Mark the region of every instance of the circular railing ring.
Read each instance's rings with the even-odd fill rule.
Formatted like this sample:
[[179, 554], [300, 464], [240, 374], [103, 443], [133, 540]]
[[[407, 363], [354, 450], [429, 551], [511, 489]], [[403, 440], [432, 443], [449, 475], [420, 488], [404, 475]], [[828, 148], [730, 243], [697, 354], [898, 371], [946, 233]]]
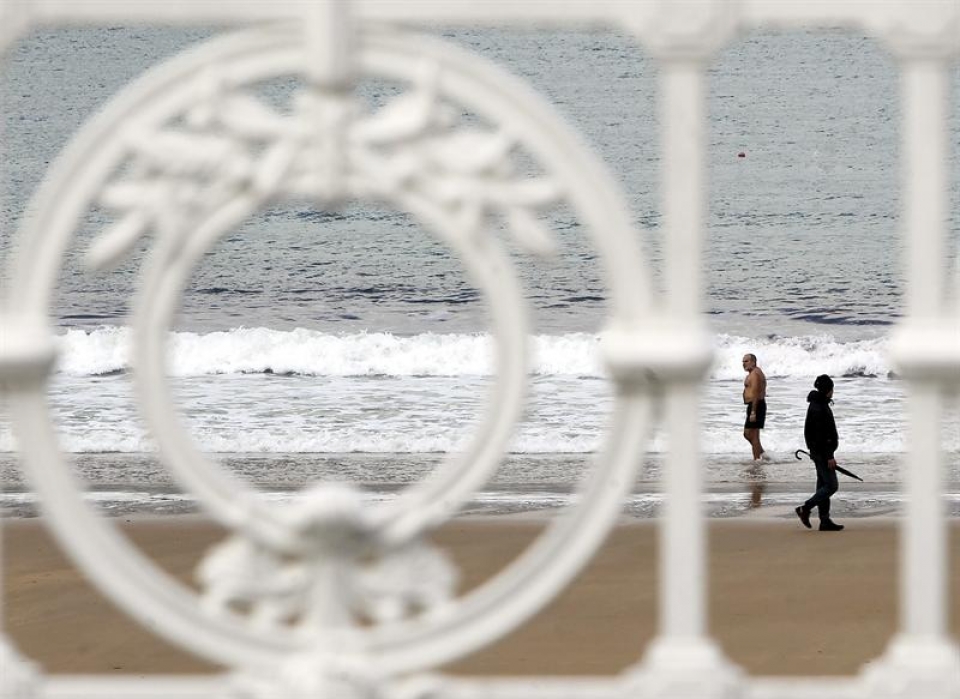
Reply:
[[[371, 513], [371, 525], [379, 530], [378, 539], [397, 544], [420, 535], [424, 529], [450, 516], [497, 467], [520, 417], [527, 384], [527, 324], [521, 290], [511, 272], [511, 262], [492, 235], [477, 245], [446, 233], [455, 222], [445, 221], [450, 216], [429, 202], [406, 196], [396, 207], [416, 216], [461, 254], [469, 275], [489, 302], [494, 329], [497, 375], [483, 418], [466, 445], [435, 473]], [[256, 493], [222, 469], [216, 467], [192, 444], [187, 431], [179, 424], [165, 372], [166, 332], [172, 321], [186, 277], [214, 240], [252, 213], [241, 206], [223, 216], [219, 210], [210, 217], [217, 225], [202, 223], [193, 233], [188, 245], [157, 245], [146, 266], [135, 312], [135, 380], [139, 402], [164, 460], [182, 483], [218, 521], [270, 546], [295, 554], [298, 542], [291, 539], [288, 524], [271, 505], [256, 498]]]

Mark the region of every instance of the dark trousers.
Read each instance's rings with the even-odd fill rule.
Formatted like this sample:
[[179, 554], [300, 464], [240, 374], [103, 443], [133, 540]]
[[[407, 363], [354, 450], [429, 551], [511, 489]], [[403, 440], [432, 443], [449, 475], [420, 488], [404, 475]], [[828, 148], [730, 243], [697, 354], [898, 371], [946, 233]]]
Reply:
[[815, 507], [819, 508], [819, 520], [824, 521], [830, 519], [830, 498], [838, 489], [837, 473], [827, 465], [827, 460], [815, 454], [812, 454], [817, 474], [816, 493], [803, 505], [808, 512]]

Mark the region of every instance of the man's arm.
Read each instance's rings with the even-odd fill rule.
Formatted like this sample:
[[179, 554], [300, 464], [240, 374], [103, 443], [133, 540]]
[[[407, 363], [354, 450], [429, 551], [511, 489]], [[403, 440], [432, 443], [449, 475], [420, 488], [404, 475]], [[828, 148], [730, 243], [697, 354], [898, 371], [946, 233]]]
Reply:
[[750, 406], [750, 416], [755, 418], [760, 394], [760, 380], [754, 371], [747, 376], [746, 391], [748, 398], [748, 402]]
[[827, 460], [827, 465], [831, 468], [835, 468], [836, 462], [834, 457], [835, 445], [832, 437], [834, 433], [832, 425], [832, 415], [826, 407], [816, 407], [810, 412], [811, 426], [811, 440], [808, 444], [811, 450]]
[[837, 466], [835, 458], [833, 456], [838, 446], [838, 434], [836, 428], [835, 420], [832, 411], [827, 410], [827, 421], [826, 428], [829, 432], [828, 437], [829, 446], [831, 457], [828, 461], [828, 467], [835, 470]]

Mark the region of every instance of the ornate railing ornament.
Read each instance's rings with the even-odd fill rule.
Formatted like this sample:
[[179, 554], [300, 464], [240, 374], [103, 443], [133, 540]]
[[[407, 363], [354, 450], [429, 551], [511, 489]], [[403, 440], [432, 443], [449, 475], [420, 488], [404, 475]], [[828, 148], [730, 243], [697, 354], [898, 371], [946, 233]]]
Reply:
[[[250, 699], [337, 697], [364, 699], [786, 697], [960, 697], [960, 654], [945, 632], [945, 545], [938, 426], [945, 394], [960, 382], [960, 318], [941, 302], [947, 282], [937, 271], [944, 242], [944, 117], [949, 63], [960, 54], [960, 6], [953, 0], [931, 0], [919, 14], [907, 0], [850, 3], [764, 0], [616, 3], [575, 0], [548, 2], [277, 0], [267, 3], [62, 0], [0, 0], [0, 50], [43, 23], [126, 21], [241, 24], [241, 31], [215, 38], [160, 65], [120, 92], [69, 144], [32, 200], [0, 317], [0, 385], [14, 417], [25, 470], [58, 541], [99, 588], [130, 615], [178, 646], [227, 669], [223, 676], [158, 680], [47, 677], [0, 636], [0, 695], [17, 699], [126, 696]], [[914, 463], [904, 465], [913, 509], [905, 524], [901, 631], [886, 653], [853, 679], [750, 678], [723, 656], [706, 629], [705, 559], [697, 421], [698, 391], [712, 360], [712, 343], [700, 310], [705, 175], [704, 72], [711, 56], [734, 36], [757, 26], [803, 27], [841, 24], [869, 29], [893, 47], [904, 74], [909, 309], [891, 345], [911, 394]], [[390, 502], [372, 503], [347, 484], [316, 484], [279, 509], [198, 447], [181, 421], [167, 378], [167, 338], [188, 276], [220, 239], [266, 206], [308, 203], [329, 210], [351, 201], [372, 201], [408, 213], [456, 254], [489, 306], [497, 374], [477, 426], [462, 450]], [[560, 205], [574, 212], [598, 253], [610, 300], [600, 353], [614, 387], [615, 404], [607, 433], [573, 506], [498, 575], [460, 596], [455, 565], [429, 538], [495, 473], [522, 412], [527, 389], [530, 322], [504, 239], [538, 255], [561, 254], [546, 218]], [[45, 396], [58, 345], [49, 319], [56, 281], [79, 224], [92, 208], [113, 217], [85, 251], [91, 269], [106, 269], [147, 247], [132, 313], [136, 397], [164, 465], [227, 534], [204, 555], [191, 588], [172, 579], [83, 501], [82, 485], [66, 466]], [[617, 27], [633, 33], [660, 63], [666, 290], [662, 297], [653, 295], [627, 206], [607, 169], [541, 98], [504, 70], [448, 43], [396, 26], [493, 23]], [[656, 415], [670, 437], [662, 531], [661, 627], [643, 658], [619, 676], [607, 678], [452, 678], [436, 670], [515, 629], [561, 591], [595, 551], [620, 512]], [[401, 85], [400, 93], [375, 110], [355, 98], [354, 87], [368, 79]], [[267, 103], [256, 90], [265, 83], [293, 78], [299, 85], [286, 106]]]
[[[562, 202], [578, 213], [605, 263], [617, 322], [636, 324], [649, 298], [628, 215], [612, 178], [540, 99], [503, 71], [434, 39], [393, 31], [368, 31], [357, 34], [356, 78], [374, 77], [404, 84], [408, 90], [373, 114], [365, 114], [340, 83], [330, 88], [317, 79], [295, 94], [287, 114], [262, 103], [250, 90], [261, 82], [303, 74], [303, 35], [292, 27], [268, 27], [214, 40], [164, 65], [127, 88], [71, 143], [34, 200], [22, 258], [14, 272], [13, 305], [33, 317], [45, 317], [62, 255], [82, 214], [95, 205], [114, 213], [116, 221], [93, 240], [87, 260], [98, 269], [117, 263], [145, 236], [150, 244], [134, 309], [134, 378], [139, 402], [163, 462], [231, 536], [208, 553], [199, 567], [200, 596], [178, 585], [119, 537], [108, 522], [87, 510], [61, 456], [43, 399], [33, 391], [13, 399], [27, 468], [58, 537], [105, 592], [169, 639], [252, 680], [253, 695], [315, 696], [322, 686], [354, 686], [358, 697], [408, 674], [458, 658], [503, 634], [536, 611], [577, 572], [619, 513], [647, 429], [645, 388], [631, 384], [620, 393], [618, 413], [579, 510], [556, 524], [506, 571], [462, 599], [452, 595], [456, 574], [445, 556], [423, 538], [455, 512], [497, 467], [522, 409], [527, 379], [527, 322], [519, 286], [494, 229], [498, 219], [523, 247], [546, 255], [555, 247], [539, 216]], [[468, 273], [489, 301], [500, 372], [474, 438], [431, 476], [390, 503], [373, 506], [342, 485], [317, 485], [292, 507], [279, 510], [197, 448], [178, 417], [165, 374], [165, 341], [187, 276], [219, 238], [265, 205], [307, 199], [327, 205], [355, 199], [377, 200], [413, 214], [462, 258]], [[543, 174], [525, 175], [514, 162], [519, 150], [533, 157]], [[478, 116], [479, 126], [460, 123], [464, 113]]]
[[196, 573], [203, 586], [203, 606], [216, 614], [227, 615], [235, 605], [246, 609], [253, 624], [272, 631], [287, 625], [306, 637], [328, 624], [330, 612], [337, 623], [380, 623], [393, 622], [431, 611], [452, 599], [457, 573], [444, 553], [420, 541], [389, 548], [378, 540], [375, 524], [366, 516], [360, 493], [342, 486], [332, 485], [316, 487], [282, 515], [299, 546], [296, 554], [263, 545], [240, 533], [211, 549]]

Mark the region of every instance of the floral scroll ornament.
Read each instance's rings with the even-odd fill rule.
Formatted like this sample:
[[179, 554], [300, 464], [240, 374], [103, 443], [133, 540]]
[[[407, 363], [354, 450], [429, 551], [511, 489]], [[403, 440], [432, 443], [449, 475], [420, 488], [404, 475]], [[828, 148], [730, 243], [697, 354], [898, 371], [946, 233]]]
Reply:
[[302, 630], [309, 637], [325, 627], [351, 625], [358, 622], [375, 623], [393, 622], [416, 614], [428, 613], [451, 599], [457, 579], [456, 569], [443, 552], [418, 540], [397, 549], [387, 549], [377, 542], [376, 527], [364, 511], [361, 494], [345, 486], [329, 485], [314, 487], [284, 513], [290, 531], [297, 539], [300, 555], [269, 548], [242, 535], [235, 535], [211, 549], [196, 572], [203, 589], [203, 605], [214, 615], [245, 609], [254, 625], [266, 631], [284, 626]]
[[[355, 99], [305, 89], [294, 95], [292, 112], [287, 116], [212, 70], [195, 78], [195, 90], [204, 97], [173, 124], [129, 126], [125, 137], [131, 160], [117, 179], [104, 186], [99, 203], [121, 215], [119, 220], [99, 236], [87, 253], [91, 266], [103, 269], [121, 259], [151, 227], [182, 240], [199, 222], [241, 196], [252, 212], [282, 196], [337, 204], [343, 198], [395, 199], [400, 191], [438, 204], [456, 217], [461, 236], [482, 234], [489, 215], [500, 215], [519, 243], [533, 253], [551, 254], [555, 245], [546, 227], [538, 219], [539, 212], [559, 202], [561, 189], [549, 178], [520, 176], [513, 156], [517, 144], [507, 133], [460, 125], [457, 110], [438, 96], [439, 67], [425, 65], [412, 91], [397, 96], [373, 114], [363, 115]], [[335, 141], [344, 134], [347, 147]], [[323, 128], [331, 123], [344, 128]]]

